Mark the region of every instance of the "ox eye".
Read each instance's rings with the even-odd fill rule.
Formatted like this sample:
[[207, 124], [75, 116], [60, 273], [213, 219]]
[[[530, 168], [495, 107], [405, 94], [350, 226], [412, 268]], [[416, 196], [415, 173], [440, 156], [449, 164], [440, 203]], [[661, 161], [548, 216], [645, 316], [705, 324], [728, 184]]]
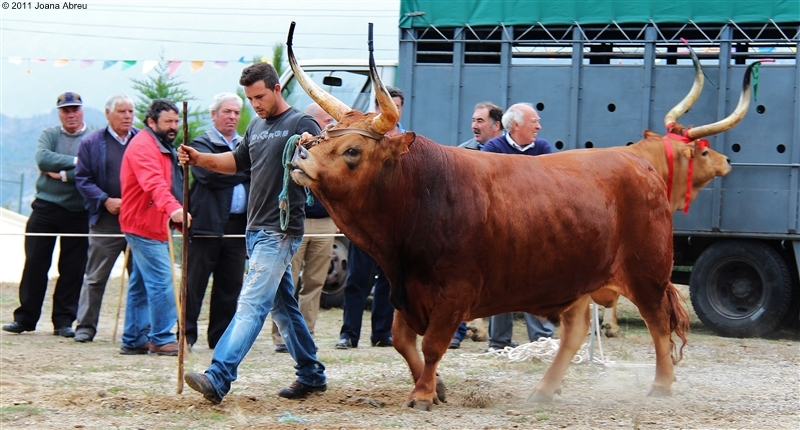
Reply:
[[708, 150], [703, 150], [705, 151], [702, 151], [701, 155], [704, 156], [708, 156], [709, 152]]
[[361, 152], [357, 149], [353, 148], [350, 148], [344, 152], [344, 154], [345, 156], [354, 157], [358, 156], [360, 153]]

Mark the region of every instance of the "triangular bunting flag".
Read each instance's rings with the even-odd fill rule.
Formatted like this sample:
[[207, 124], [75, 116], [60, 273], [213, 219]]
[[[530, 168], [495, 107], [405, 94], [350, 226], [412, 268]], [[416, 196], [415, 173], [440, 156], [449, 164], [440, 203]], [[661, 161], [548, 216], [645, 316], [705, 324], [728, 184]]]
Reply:
[[81, 60], [80, 68], [83, 69], [85, 69], [89, 67], [93, 64], [94, 60]]
[[111, 67], [117, 63], [119, 61], [117, 60], [105, 60], [103, 66], [102, 70], [105, 70]]
[[22, 57], [9, 57], [9, 63], [18, 65], [21, 64], [22, 60]]
[[214, 64], [215, 68], [221, 68], [226, 66], [228, 62], [226, 61], [215, 61]]
[[143, 63], [143, 71], [142, 69], [143, 74], [147, 74], [148, 73], [153, 69], [154, 69], [158, 62], [157, 60], [145, 60]]
[[121, 65], [121, 70], [125, 70], [131, 67], [137, 63], [137, 61], [135, 60], [124, 60], [122, 66]]
[[271, 63], [270, 59], [266, 57], [262, 57], [261, 60], [261, 62]]
[[203, 68], [205, 62], [203, 61], [191, 61], [190, 63], [191, 69], [191, 73], [195, 73], [199, 71]]
[[47, 61], [47, 59], [43, 58], [31, 58], [31, 61], [36, 62], [42, 63], [46, 63]]
[[244, 56], [243, 56], [237, 61], [244, 64], [248, 64], [247, 63], [245, 60]]
[[54, 67], [62, 67], [68, 64], [71, 61], [68, 59], [58, 59], [54, 61]]
[[179, 61], [169, 61], [168, 66], [168, 77], [172, 77], [175, 73], [181, 64], [183, 62]]

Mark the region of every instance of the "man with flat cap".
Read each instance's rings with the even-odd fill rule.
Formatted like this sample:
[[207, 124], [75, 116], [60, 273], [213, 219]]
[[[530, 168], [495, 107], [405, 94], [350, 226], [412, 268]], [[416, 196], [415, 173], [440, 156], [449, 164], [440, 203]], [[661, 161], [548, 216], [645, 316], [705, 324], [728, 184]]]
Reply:
[[[26, 331], [34, 331], [39, 320], [48, 282], [48, 276], [57, 233], [88, 234], [88, 214], [75, 184], [75, 169], [80, 140], [88, 131], [83, 119], [82, 99], [76, 92], [66, 92], [57, 97], [58, 114], [61, 125], [44, 129], [39, 138], [35, 158], [40, 174], [37, 180], [35, 198], [31, 205], [32, 211], [26, 226], [26, 233], [47, 233], [53, 236], [27, 236], [25, 240], [26, 259], [19, 287], [20, 306], [14, 311], [14, 322], [2, 326], [4, 331], [21, 334]], [[52, 321], [55, 336], [74, 337], [72, 325], [76, 318], [80, 291], [87, 259], [88, 237], [70, 237], [60, 236], [59, 275], [53, 295]]]

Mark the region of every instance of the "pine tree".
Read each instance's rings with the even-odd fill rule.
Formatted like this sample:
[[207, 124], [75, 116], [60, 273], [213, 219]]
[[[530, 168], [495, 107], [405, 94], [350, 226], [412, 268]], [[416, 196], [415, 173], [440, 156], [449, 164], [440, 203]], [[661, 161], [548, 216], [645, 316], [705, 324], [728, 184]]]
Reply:
[[240, 120], [237, 127], [237, 133], [243, 136], [247, 128], [247, 127], [255, 116], [255, 113], [246, 96], [242, 87], [237, 87], [236, 94], [244, 101], [240, 116]]
[[204, 108], [196, 106], [192, 107], [192, 102], [197, 100], [189, 91], [182, 87], [186, 82], [180, 81], [175, 77], [168, 76], [168, 64], [164, 59], [162, 54], [159, 63], [146, 79], [130, 79], [133, 83], [133, 88], [138, 94], [138, 99], [136, 105], [136, 118], [135, 125], [141, 129], [144, 124], [144, 118], [148, 107], [154, 99], [166, 99], [175, 103], [181, 113], [181, 125], [174, 143], [176, 147], [183, 143], [183, 101], [189, 102], [189, 108], [187, 113], [188, 121], [189, 141], [203, 133], [209, 122], [209, 112]]

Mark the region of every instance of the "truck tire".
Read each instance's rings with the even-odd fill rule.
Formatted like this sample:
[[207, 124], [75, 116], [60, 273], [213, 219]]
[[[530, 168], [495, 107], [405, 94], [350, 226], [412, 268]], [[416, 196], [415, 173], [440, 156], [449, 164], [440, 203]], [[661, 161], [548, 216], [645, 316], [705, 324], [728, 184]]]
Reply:
[[739, 240], [716, 242], [705, 250], [696, 261], [690, 279], [690, 293], [692, 305], [699, 319], [711, 330], [721, 336], [738, 338], [763, 336], [778, 329], [790, 307], [792, 292], [792, 281], [786, 264], [778, 252], [761, 242]]
[[320, 307], [325, 309], [339, 307], [343, 307], [344, 293], [344, 287], [347, 276], [348, 256], [348, 247], [344, 240], [340, 238], [336, 238], [334, 242], [331, 258], [331, 262], [325, 284], [322, 291], [320, 299]]

